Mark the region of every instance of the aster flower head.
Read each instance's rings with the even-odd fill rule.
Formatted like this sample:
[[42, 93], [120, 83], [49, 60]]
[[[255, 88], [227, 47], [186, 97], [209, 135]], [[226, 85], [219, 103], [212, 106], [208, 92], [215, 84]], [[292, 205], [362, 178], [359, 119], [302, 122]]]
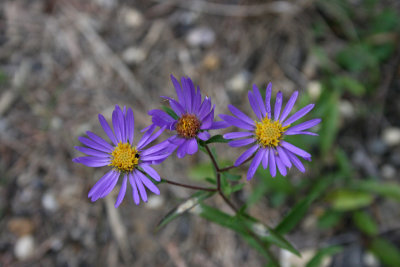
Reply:
[[214, 121], [214, 113], [215, 105], [212, 106], [210, 98], [206, 96], [203, 101], [199, 86], [196, 90], [191, 78], [181, 77], [181, 83], [173, 76], [171, 74], [171, 79], [174, 86], [175, 87], [178, 100], [167, 97], [163, 97], [168, 100], [171, 108], [175, 114], [171, 114], [159, 109], [150, 110], [148, 114], [152, 116], [153, 125], [166, 128], [176, 134], [167, 139], [170, 144], [171, 149], [177, 149], [177, 157], [182, 158], [187, 154], [191, 155], [196, 153], [198, 149], [197, 139], [205, 141], [211, 137], [207, 130], [224, 128], [228, 125], [222, 121]]
[[224, 135], [224, 139], [238, 139], [233, 140], [228, 143], [231, 147], [239, 147], [247, 145], [253, 145], [235, 160], [235, 166], [239, 166], [253, 155], [254, 155], [247, 174], [247, 179], [250, 180], [254, 175], [261, 162], [264, 169], [269, 168], [271, 175], [275, 177], [277, 168], [282, 175], [286, 177], [287, 169], [293, 165], [303, 173], [305, 169], [299, 157], [311, 162], [311, 155], [307, 152], [285, 141], [285, 136], [290, 135], [317, 135], [317, 134], [306, 130], [320, 123], [321, 119], [313, 119], [294, 126], [291, 125], [297, 121], [313, 109], [314, 104], [310, 104], [304, 107], [289, 117], [288, 117], [296, 101], [298, 94], [298, 90], [293, 93], [282, 112], [282, 92], [277, 93], [273, 114], [271, 111], [271, 106], [270, 102], [271, 98], [272, 84], [267, 85], [265, 101], [262, 97], [259, 90], [255, 84], [253, 90], [248, 92], [248, 98], [251, 106], [258, 120], [254, 121], [237, 108], [232, 105], [227, 106], [234, 116], [221, 114], [220, 117], [231, 126], [235, 126], [242, 129], [247, 130], [242, 132], [231, 132]]
[[117, 207], [121, 204], [126, 192], [128, 179], [132, 188], [132, 193], [134, 201], [137, 206], [140, 202], [140, 198], [146, 202], [147, 198], [146, 188], [156, 194], [160, 194], [159, 190], [147, 176], [148, 175], [158, 182], [161, 179], [159, 175], [150, 165], [161, 163], [171, 152], [167, 149], [168, 142], [163, 142], [151, 147], [145, 148], [161, 134], [164, 129], [164, 127], [154, 134], [155, 126], [148, 128], [136, 146], [133, 145], [134, 135], [134, 117], [132, 109], [124, 107], [123, 110], [117, 105], [112, 114], [112, 124], [114, 132], [110, 127], [103, 115], [98, 115], [99, 121], [104, 131], [112, 142], [111, 144], [92, 132], [86, 131], [88, 137], [78, 137], [79, 141], [87, 147], [74, 147], [79, 151], [89, 155], [87, 156], [74, 158], [73, 161], [91, 167], [111, 166], [111, 170], [106, 173], [91, 189], [88, 196], [93, 202], [108, 195], [114, 189], [121, 175], [123, 177], [122, 184], [114, 207]]

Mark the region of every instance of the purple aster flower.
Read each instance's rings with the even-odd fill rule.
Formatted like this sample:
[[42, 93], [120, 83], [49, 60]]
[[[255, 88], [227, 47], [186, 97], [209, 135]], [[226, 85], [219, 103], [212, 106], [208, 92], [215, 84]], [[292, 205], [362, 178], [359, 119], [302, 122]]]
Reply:
[[291, 96], [282, 112], [282, 93], [278, 92], [272, 117], [270, 101], [272, 84], [270, 83], [266, 89], [266, 96], [264, 102], [256, 85], [253, 85], [253, 91], [248, 91], [248, 98], [251, 106], [259, 121], [254, 121], [234, 106], [230, 104], [228, 107], [234, 116], [221, 114], [220, 117], [230, 125], [243, 129], [248, 131], [240, 132], [232, 132], [224, 135], [224, 139], [239, 139], [228, 142], [231, 147], [239, 147], [252, 144], [252, 146], [239, 156], [235, 163], [235, 167], [240, 165], [256, 153], [250, 165], [247, 175], [249, 181], [254, 175], [261, 162], [265, 170], [269, 165], [271, 175], [275, 177], [277, 168], [282, 175], [286, 176], [287, 172], [286, 168], [291, 168], [294, 164], [301, 172], [305, 172], [305, 168], [298, 157], [311, 161], [311, 155], [307, 152], [289, 143], [284, 140], [286, 135], [318, 135], [306, 130], [320, 123], [321, 119], [314, 119], [292, 126], [292, 124], [312, 110], [315, 104], [309, 104], [292, 115], [288, 117], [294, 105], [298, 95], [298, 91], [294, 92]]
[[160, 194], [159, 190], [147, 176], [148, 175], [158, 182], [161, 179], [159, 175], [150, 165], [161, 163], [171, 152], [168, 148], [169, 142], [163, 142], [149, 148], [145, 149], [145, 147], [156, 139], [162, 132], [164, 128], [153, 134], [155, 126], [148, 128], [137, 145], [133, 146], [134, 132], [134, 117], [132, 109], [124, 107], [123, 110], [117, 105], [114, 110], [112, 116], [113, 132], [105, 118], [100, 113], [98, 116], [101, 126], [113, 144], [111, 144], [92, 132], [87, 131], [88, 138], [84, 137], [78, 137], [79, 141], [87, 147], [74, 147], [79, 151], [89, 156], [73, 158], [73, 161], [91, 167], [111, 166], [113, 168], [105, 174], [91, 189], [88, 196], [93, 202], [100, 198], [104, 197], [110, 193], [118, 182], [120, 176], [123, 176], [122, 184], [114, 207], [117, 207], [121, 204], [126, 192], [128, 179], [132, 188], [134, 202], [138, 205], [141, 199], [146, 202], [147, 198], [146, 187], [155, 194]]
[[148, 112], [148, 114], [152, 116], [153, 125], [166, 128], [171, 131], [175, 131], [177, 133], [168, 139], [167, 138], [173, 151], [177, 148], [177, 157], [182, 158], [187, 154], [191, 155], [197, 152], [198, 149], [197, 138], [206, 141], [211, 137], [207, 130], [224, 128], [228, 126], [224, 121], [214, 121], [214, 111], [215, 105], [212, 107], [210, 98], [206, 96], [202, 102], [202, 96], [199, 87], [195, 91], [195, 86], [190, 78], [181, 77], [181, 85], [175, 77], [171, 75], [171, 79], [176, 91], [178, 97], [178, 101], [168, 97], [163, 97], [169, 100], [170, 106], [177, 116], [173, 117], [162, 110], [155, 109]]

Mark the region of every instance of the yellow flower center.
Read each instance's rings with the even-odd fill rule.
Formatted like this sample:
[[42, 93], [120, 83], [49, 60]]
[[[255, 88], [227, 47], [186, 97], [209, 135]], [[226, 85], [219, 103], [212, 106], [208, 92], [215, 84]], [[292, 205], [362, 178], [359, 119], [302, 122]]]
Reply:
[[262, 122], [256, 122], [256, 124], [255, 135], [259, 144], [261, 144], [264, 148], [268, 146], [271, 147], [277, 147], [285, 131], [289, 126], [287, 126], [283, 127], [282, 124], [278, 121], [273, 121], [267, 117], [265, 117]]
[[201, 123], [197, 117], [195, 115], [191, 114], [183, 114], [179, 119], [176, 125], [176, 130], [179, 136], [188, 139], [196, 137], [200, 129]]
[[111, 162], [108, 166], [112, 166], [120, 171], [125, 172], [130, 172], [135, 168], [138, 163], [140, 155], [136, 147], [132, 147], [129, 143], [124, 143], [120, 142], [114, 149], [112, 153], [111, 154]]

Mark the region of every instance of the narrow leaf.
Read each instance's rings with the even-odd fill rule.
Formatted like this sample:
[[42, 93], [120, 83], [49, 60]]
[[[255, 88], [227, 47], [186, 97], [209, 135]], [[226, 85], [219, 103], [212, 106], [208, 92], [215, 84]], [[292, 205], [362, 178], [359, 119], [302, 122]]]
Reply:
[[162, 109], [169, 115], [176, 120], [179, 119], [179, 116], [170, 108], [166, 106], [162, 106]]
[[344, 249], [343, 248], [339, 246], [330, 246], [332, 247], [327, 247], [319, 250], [314, 256], [307, 264], [306, 267], [317, 267], [321, 266], [322, 261], [325, 257], [330, 256], [331, 256], [340, 252]]

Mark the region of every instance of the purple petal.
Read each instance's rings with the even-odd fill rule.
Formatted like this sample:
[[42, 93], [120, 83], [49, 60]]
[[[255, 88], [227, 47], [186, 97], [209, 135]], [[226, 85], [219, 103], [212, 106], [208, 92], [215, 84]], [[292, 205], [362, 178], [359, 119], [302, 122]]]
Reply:
[[297, 131], [292, 131], [288, 133], [285, 133], [285, 135], [307, 135], [318, 136], [318, 134], [316, 133], [305, 131], [301, 131], [295, 132]]
[[155, 109], [148, 111], [148, 113], [151, 117], [152, 115], [152, 122], [158, 126], [160, 127], [167, 126], [168, 130], [172, 130], [172, 126], [173, 126], [176, 120], [169, 115], [165, 112], [161, 110]]
[[287, 142], [282, 140], [281, 143], [282, 146], [293, 153], [303, 157], [305, 158], [309, 158], [312, 156], [309, 153]]
[[272, 177], [275, 177], [276, 175], [276, 168], [275, 153], [274, 149], [270, 149], [269, 152], [269, 163], [270, 173]]
[[242, 154], [238, 157], [234, 164], [235, 166], [239, 166], [240, 165], [245, 161], [251, 156], [252, 156], [255, 151], [259, 148], [259, 145], [257, 144], [248, 149]]
[[108, 158], [101, 158], [90, 156], [86, 157], [81, 157], [75, 158], [74, 157], [73, 162], [80, 163], [89, 167], [100, 167], [108, 165], [110, 163], [110, 159]]
[[266, 148], [267, 151], [266, 151], [265, 155], [262, 159], [262, 164], [264, 169], [267, 169], [268, 165], [269, 152], [269, 148]]
[[85, 147], [81, 147], [77, 146], [74, 148], [79, 151], [88, 155], [97, 157], [102, 158], [109, 158], [110, 156], [110, 154], [98, 151], [98, 150], [93, 149]]
[[249, 138], [247, 139], [235, 140], [228, 142], [229, 146], [234, 147], [239, 147], [251, 144], [255, 142], [256, 140], [253, 138]]
[[318, 119], [313, 119], [299, 124], [295, 126], [290, 127], [285, 133], [296, 132], [305, 130], [313, 127], [321, 122], [321, 119], [317, 118]]
[[283, 122], [287, 117], [290, 113], [296, 101], [298, 95], [298, 91], [295, 91], [291, 96], [286, 105], [282, 113], [282, 114], [279, 119], [280, 122]]
[[169, 102], [171, 107], [174, 111], [179, 117], [183, 115], [185, 112], [185, 111], [181, 104], [177, 102], [177, 101], [173, 99], [169, 99]]
[[116, 106], [118, 120], [121, 134], [121, 139], [123, 143], [126, 143], [127, 141], [126, 128], [125, 124], [125, 120], [123, 112], [120, 108], [119, 106]]
[[110, 177], [113, 173], [113, 170], [111, 170], [108, 172], [100, 179], [96, 183], [91, 189], [88, 194], [88, 197], [91, 198], [96, 192], [100, 190], [105, 183], [106, 182], [107, 182]]
[[99, 114], [98, 117], [100, 123], [104, 131], [110, 139], [114, 144], [114, 145], [118, 145], [118, 142], [113, 132], [103, 115]]
[[145, 147], [152, 142], [161, 135], [164, 130], [165, 130], [165, 126], [160, 129], [156, 133], [152, 135], [142, 143], [139, 145], [138, 143], [137, 148], [140, 149], [141, 149]]
[[86, 132], [86, 133], [89, 137], [90, 138], [95, 142], [102, 146], [110, 151], [114, 150], [113, 149], [113, 146], [112, 146], [103, 139], [95, 134], [89, 131]]
[[[109, 194], [114, 188], [118, 181], [118, 179], [120, 175], [120, 173], [114, 171], [112, 175], [110, 178], [108, 183], [104, 185], [102, 193], [97, 197], [99, 198], [103, 198]], [[93, 201], [93, 198], [92, 199]]]
[[248, 96], [249, 102], [252, 108], [254, 113], [255, 113], [257, 117], [261, 122], [262, 118], [261, 113], [259, 109], [257, 101], [254, 98], [254, 96], [250, 90], [248, 93]]
[[182, 107], [185, 107], [184, 104], [185, 103], [182, 91], [181, 86], [177, 79], [172, 75], [171, 76], [170, 75], [171, 79], [171, 80], [176, 90], [176, 93], [178, 97], [179, 102], [184, 106]]
[[266, 110], [265, 105], [259, 90], [257, 86], [254, 83], [253, 88], [253, 90], [254, 98], [258, 104], [258, 106], [263, 117], [267, 116], [266, 115]]
[[202, 123], [200, 129], [205, 130], [205, 129], [209, 129], [212, 125], [212, 124], [214, 117], [214, 108], [203, 118], [201, 118]]
[[213, 121], [213, 122], [210, 128], [208, 129], [212, 130], [211, 129], [213, 130], [226, 128], [230, 126], [229, 124], [224, 121]]
[[282, 103], [282, 93], [280, 90], [277, 94], [275, 102], [274, 116], [274, 120], [277, 121], [279, 119]]
[[287, 175], [287, 171], [285, 165], [284, 165], [279, 157], [280, 156], [276, 156], [276, 163], [278, 167], [278, 169], [282, 176], [286, 176]]
[[126, 132], [127, 138], [130, 144], [132, 144], [134, 139], [134, 117], [133, 112], [131, 108], [130, 107], [127, 111], [126, 120]]
[[252, 126], [232, 116], [223, 114], [219, 114], [220, 118], [225, 121], [229, 124], [236, 127], [252, 131], [254, 130], [254, 126]]
[[248, 117], [248, 116], [232, 105], [228, 105], [228, 107], [232, 114], [236, 116], [239, 119], [245, 123], [250, 124], [248, 125], [254, 126], [254, 121]]
[[145, 202], [147, 202], [147, 193], [143, 184], [140, 178], [139, 174], [140, 172], [136, 170], [133, 172], [133, 176], [135, 181], [140, 194], [141, 199]]
[[210, 134], [206, 131], [202, 131], [204, 132], [199, 132], [197, 136], [198, 138], [204, 141], [206, 141], [210, 138]]
[[139, 194], [135, 180], [133, 175], [131, 171], [128, 175], [129, 179], [132, 189], [132, 193], [133, 199], [136, 205], [138, 205], [140, 203], [140, 199]]
[[186, 155], [187, 151], [188, 143], [189, 145], [189, 140], [185, 140], [178, 148], [177, 150], [177, 154], [178, 158], [182, 158]]
[[226, 139], [233, 139], [245, 137], [254, 135], [254, 133], [252, 132], [229, 132], [231, 133], [227, 133], [222, 136]]
[[144, 133], [137, 146], [138, 148], [143, 146], [142, 145], [151, 137], [151, 135], [155, 129], [156, 127], [157, 126], [153, 124], [152, 127], [151, 127]]
[[78, 137], [78, 140], [83, 144], [91, 148], [108, 153], [110, 153], [113, 151], [111, 150], [106, 148], [100, 145], [92, 140], [88, 138], [82, 137]]
[[159, 181], [161, 180], [160, 175], [151, 167], [147, 164], [143, 164], [139, 165], [145, 172], [151, 176], [154, 180]]
[[199, 110], [201, 103], [202, 98], [199, 87], [197, 87], [197, 93], [195, 94], [193, 108], [193, 112], [197, 114]]
[[159, 195], [160, 193], [159, 189], [152, 183], [150, 179], [147, 178], [144, 174], [139, 171], [136, 172], [137, 176], [138, 177], [139, 177], [141, 181], [149, 190], [155, 194]]
[[286, 150], [279, 146], [278, 145], [277, 149], [279, 156], [283, 164], [289, 168], [291, 168], [292, 165], [285, 151]]
[[196, 153], [198, 149], [198, 145], [196, 139], [194, 138], [187, 140], [188, 143], [187, 148], [187, 154], [192, 155]]
[[113, 126], [118, 143], [123, 141], [122, 140], [121, 128], [118, 115], [117, 109], [114, 109], [113, 113], [112, 114], [112, 120]]
[[272, 83], [270, 82], [267, 87], [266, 90], [266, 94], [265, 101], [266, 109], [268, 116], [269, 119], [271, 119], [271, 107], [270, 103], [271, 101], [272, 87]]
[[191, 112], [191, 94], [189, 85], [187, 83], [187, 79], [184, 77], [182, 77], [181, 80], [181, 84], [182, 86], [184, 99], [185, 103], [185, 107], [188, 112]]
[[314, 104], [310, 104], [306, 106], [298, 111], [285, 121], [282, 125], [284, 127], [291, 124], [292, 123], [296, 121], [305, 115], [314, 108]]
[[205, 98], [200, 107], [197, 115], [199, 115], [197, 116], [201, 118], [202, 117], [203, 117], [207, 114], [208, 114], [211, 108], [211, 102], [210, 98], [206, 97]]
[[266, 149], [259, 149], [251, 163], [249, 168], [248, 171], [247, 176], [247, 180], [251, 180], [253, 177], [260, 163], [266, 152]]
[[288, 151], [286, 151], [287, 154], [292, 163], [296, 166], [297, 169], [304, 173], [305, 172], [305, 168], [303, 164], [301, 162], [292, 152]]
[[115, 204], [115, 208], [117, 208], [122, 202], [122, 201], [124, 198], [126, 192], [127, 184], [127, 174], [125, 174], [123, 180], [118, 196]]

